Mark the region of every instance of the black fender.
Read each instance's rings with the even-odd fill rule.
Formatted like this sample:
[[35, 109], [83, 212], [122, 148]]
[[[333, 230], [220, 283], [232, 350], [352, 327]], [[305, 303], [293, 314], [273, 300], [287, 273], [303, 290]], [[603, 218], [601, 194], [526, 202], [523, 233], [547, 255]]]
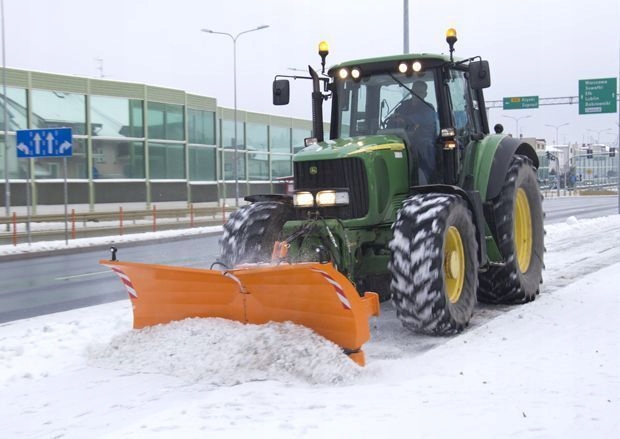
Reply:
[[270, 201], [287, 203], [293, 205], [293, 198], [291, 195], [275, 194], [258, 194], [256, 195], [251, 195], [244, 197], [244, 200], [251, 203]]
[[491, 200], [498, 196], [504, 183], [506, 175], [509, 169], [513, 155], [522, 155], [528, 157], [532, 162], [537, 170], [539, 166], [539, 160], [534, 147], [529, 143], [523, 139], [519, 139], [507, 136], [500, 141], [494, 155], [486, 193], [486, 201]]
[[472, 217], [476, 231], [476, 237], [478, 244], [478, 258], [480, 267], [486, 267], [488, 260], [486, 245], [485, 226], [486, 223], [483, 211], [483, 203], [479, 191], [471, 190], [465, 190], [461, 187], [450, 185], [435, 184], [435, 185], [414, 186], [410, 188], [410, 194], [417, 194], [440, 193], [460, 196], [466, 201], [469, 208], [472, 213]]

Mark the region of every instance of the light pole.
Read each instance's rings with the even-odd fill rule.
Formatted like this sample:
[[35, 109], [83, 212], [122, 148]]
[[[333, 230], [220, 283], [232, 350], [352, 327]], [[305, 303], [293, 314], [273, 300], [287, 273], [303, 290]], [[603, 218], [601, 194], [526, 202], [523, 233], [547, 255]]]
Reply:
[[519, 135], [519, 120], [532, 117], [529, 115], [519, 117], [515, 117], [507, 115], [503, 115], [503, 117], [509, 118], [515, 120], [516, 124], [516, 131], [515, 135], [518, 139]]
[[[556, 150], [559, 143], [558, 137], [560, 128], [569, 125], [569, 123], [565, 123], [557, 125], [549, 124], [544, 125], [548, 127], [555, 128], [556, 132], [555, 140]], [[567, 152], [568, 172], [570, 172], [570, 144], [567, 147]], [[564, 171], [564, 181], [565, 185], [564, 190], [564, 194], [566, 194], [567, 186], [567, 170], [565, 166]], [[557, 175], [557, 180], [558, 194], [559, 192], [559, 175]], [[558, 159], [557, 168], [559, 174], [559, 161]]]
[[264, 29], [269, 27], [269, 25], [261, 25], [261, 26], [240, 32], [233, 36], [232, 34], [225, 32], [221, 32], [208, 29], [201, 29], [202, 32], [213, 34], [224, 35], [230, 37], [233, 43], [233, 77], [234, 99], [234, 142], [233, 172], [235, 183], [235, 206], [239, 207], [239, 192], [238, 169], [238, 142], [237, 113], [237, 71], [236, 48], [237, 39], [242, 35], [247, 33]]
[[545, 126], [553, 128], [556, 130], [555, 142], [556, 146], [559, 144], [558, 136], [559, 130], [561, 127], [569, 125], [569, 123], [562, 123], [564, 124], [557, 125], [549, 124], [545, 124]]
[[589, 129], [586, 130], [595, 133], [597, 133], [596, 143], [599, 144], [600, 144], [600, 134], [606, 132], [611, 131], [610, 127], [606, 129], [599, 130]]
[[408, 55], [409, 51], [409, 0], [404, 0], [403, 9], [403, 53]]
[[[3, 116], [4, 146], [4, 165], [5, 187], [5, 214], [7, 218], [10, 216], [10, 192], [8, 152], [8, 124], [7, 101], [6, 68], [5, 30], [4, 11], [4, 1], [0, 0], [0, 8], [2, 31], [2, 66], [3, 70], [2, 75], [3, 99]], [[9, 229], [9, 225], [7, 222], [7, 232]]]

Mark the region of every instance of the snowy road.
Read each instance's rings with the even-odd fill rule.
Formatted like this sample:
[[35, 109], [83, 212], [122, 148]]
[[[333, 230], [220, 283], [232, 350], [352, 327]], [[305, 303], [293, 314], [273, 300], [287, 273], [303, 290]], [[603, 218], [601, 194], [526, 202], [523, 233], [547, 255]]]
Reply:
[[362, 370], [341, 355], [337, 348], [294, 327], [276, 324], [258, 328], [209, 319], [165, 325], [149, 331], [132, 331], [129, 301], [125, 301], [0, 325], [0, 429], [6, 437], [118, 438], [227, 437], [351, 437], [372, 438], [406, 434], [419, 437], [550, 438], [616, 437], [620, 429], [620, 325], [616, 324], [620, 298], [620, 215], [604, 218], [548, 225], [545, 282], [540, 298], [529, 304], [512, 307], [478, 306], [471, 326], [461, 335], [450, 338], [435, 338], [413, 335], [402, 328], [388, 303], [382, 307], [383, 315], [373, 322], [372, 339], [365, 347], [369, 366]]

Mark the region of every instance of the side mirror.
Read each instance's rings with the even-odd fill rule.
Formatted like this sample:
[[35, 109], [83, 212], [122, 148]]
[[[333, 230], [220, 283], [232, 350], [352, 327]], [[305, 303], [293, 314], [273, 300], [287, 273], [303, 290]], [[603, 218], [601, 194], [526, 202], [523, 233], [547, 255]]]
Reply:
[[273, 81], [273, 105], [288, 105], [290, 98], [290, 85], [288, 80], [284, 79], [277, 79]]
[[469, 74], [470, 86], [474, 89], [482, 89], [490, 87], [491, 81], [489, 65], [488, 61], [477, 61], [469, 63], [470, 76]]

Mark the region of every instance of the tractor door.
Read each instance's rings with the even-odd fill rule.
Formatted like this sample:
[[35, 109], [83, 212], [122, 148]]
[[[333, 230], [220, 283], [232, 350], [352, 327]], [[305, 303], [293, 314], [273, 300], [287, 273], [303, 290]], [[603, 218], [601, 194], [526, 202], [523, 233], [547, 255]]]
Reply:
[[446, 83], [448, 91], [451, 125], [455, 130], [455, 140], [457, 144], [457, 153], [448, 157], [444, 157], [445, 174], [445, 182], [449, 184], [457, 184], [460, 175], [462, 159], [465, 149], [469, 148], [471, 143], [482, 139], [484, 135], [483, 122], [481, 111], [482, 109], [475, 94], [469, 85], [465, 70], [450, 69], [448, 81]]

